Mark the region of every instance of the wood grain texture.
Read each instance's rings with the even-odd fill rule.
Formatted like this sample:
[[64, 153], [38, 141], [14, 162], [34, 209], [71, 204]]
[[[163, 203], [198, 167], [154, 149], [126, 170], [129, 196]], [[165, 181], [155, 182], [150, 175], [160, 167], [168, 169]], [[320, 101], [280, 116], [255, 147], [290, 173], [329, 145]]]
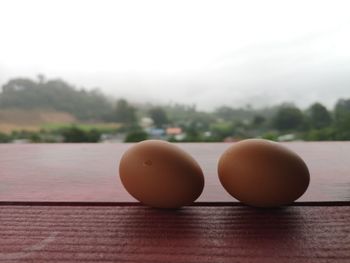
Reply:
[[[128, 202], [135, 201], [122, 187], [118, 174], [118, 167], [119, 161], [124, 151], [132, 145], [128, 144], [38, 144], [18, 145], [0, 144], [0, 201], [49, 201]], [[307, 193], [298, 201], [350, 201], [350, 167], [349, 163], [350, 149], [350, 142], [291, 142], [284, 145], [295, 151], [306, 161], [311, 173], [311, 183]], [[236, 201], [228, 195], [219, 182], [216, 171], [218, 158], [230, 144], [224, 143], [201, 143], [199, 144], [179, 144], [177, 145], [192, 154], [199, 163], [204, 171], [206, 181], [204, 191], [198, 201], [203, 202], [227, 202]]]
[[174, 211], [168, 210], [158, 210], [140, 206], [33, 206], [29, 205], [21, 206], [0, 205], [0, 262], [168, 262], [311, 262], [350, 262], [350, 206], [330, 206], [326, 207], [308, 206], [298, 206], [273, 210], [255, 209], [239, 205], [231, 206], [193, 206]]

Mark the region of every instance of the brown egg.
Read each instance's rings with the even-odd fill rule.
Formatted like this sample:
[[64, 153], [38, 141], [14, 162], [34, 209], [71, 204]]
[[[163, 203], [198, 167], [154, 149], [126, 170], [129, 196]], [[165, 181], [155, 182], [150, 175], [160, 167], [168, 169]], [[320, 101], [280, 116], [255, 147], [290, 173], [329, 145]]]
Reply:
[[266, 140], [258, 139], [248, 139], [234, 144], [225, 151], [220, 158], [218, 165], [218, 170], [219, 178], [224, 188], [235, 198], [248, 205], [259, 207], [275, 207], [291, 203], [300, 197], [305, 192], [309, 185], [310, 177], [308, 169], [305, 163], [297, 154], [278, 143]]
[[147, 140], [136, 144], [126, 151], [122, 157], [119, 168], [119, 172], [121, 180], [125, 188], [134, 198], [147, 205], [159, 208], [178, 208], [185, 205], [188, 205], [195, 201], [201, 194], [204, 186], [204, 178], [202, 170], [196, 161], [187, 153], [175, 145], [168, 142], [157, 140]]

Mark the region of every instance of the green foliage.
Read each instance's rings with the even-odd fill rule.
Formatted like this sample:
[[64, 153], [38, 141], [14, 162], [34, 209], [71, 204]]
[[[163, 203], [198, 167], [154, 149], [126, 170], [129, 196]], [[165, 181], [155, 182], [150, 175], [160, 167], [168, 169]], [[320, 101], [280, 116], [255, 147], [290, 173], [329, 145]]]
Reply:
[[280, 131], [284, 132], [294, 130], [301, 130], [304, 124], [304, 116], [300, 109], [294, 106], [290, 105], [283, 105], [277, 112], [275, 116], [273, 117], [272, 122], [273, 127]]
[[310, 125], [313, 129], [319, 129], [327, 127], [331, 125], [332, 121], [331, 115], [330, 114], [326, 107], [319, 103], [313, 103], [307, 111], [308, 119], [308, 121]]
[[72, 127], [63, 129], [61, 133], [64, 139], [64, 142], [98, 142], [100, 139], [101, 134], [98, 130], [94, 129], [87, 131], [85, 131], [75, 126], [70, 126]]
[[162, 107], [155, 107], [149, 110], [149, 114], [153, 121], [154, 121], [154, 125], [159, 128], [160, 128], [169, 123], [169, 121], [167, 115], [165, 111]]
[[303, 137], [304, 140], [311, 141], [323, 141], [334, 140], [338, 140], [338, 136], [336, 130], [332, 127], [325, 127], [327, 128], [318, 129], [314, 129], [307, 132], [306, 133]]
[[173, 122], [180, 123], [178, 122], [184, 123], [192, 119], [197, 114], [196, 107], [192, 105], [176, 104], [172, 104], [174, 105], [168, 105], [163, 107], [166, 113], [168, 118]]
[[266, 123], [266, 118], [260, 115], [254, 115], [251, 125], [252, 125], [252, 127], [260, 128], [261, 127]]
[[141, 130], [135, 130], [137, 131], [132, 131], [127, 134], [125, 139], [124, 142], [138, 142], [149, 139], [148, 138], [148, 134], [145, 132]]
[[116, 106], [114, 110], [113, 119], [114, 121], [122, 123], [128, 125], [130, 125], [136, 122], [136, 109], [132, 106], [128, 104], [128, 102], [124, 99], [119, 99], [116, 104]]
[[253, 118], [254, 113], [250, 107], [246, 108], [232, 108], [227, 106], [223, 106], [218, 108], [214, 111], [214, 114], [216, 117], [225, 121], [249, 120]]
[[344, 100], [346, 99], [342, 99], [337, 102], [334, 112], [335, 118], [335, 127], [337, 132], [336, 136], [338, 140], [350, 140], [350, 99]]
[[[116, 123], [75, 123], [74, 126], [80, 129], [85, 131], [89, 131], [95, 129], [99, 131], [101, 133], [115, 133], [120, 129], [121, 125]], [[69, 128], [73, 125], [70, 124], [54, 123], [48, 123], [41, 126], [41, 129], [48, 132], [54, 132], [58, 130], [60, 130], [59, 131], [64, 129]]]
[[209, 130], [211, 125], [217, 121], [216, 117], [210, 112], [197, 111], [195, 106], [184, 105], [180, 104], [175, 104], [173, 105], [164, 106], [164, 109], [167, 114], [170, 123], [176, 126], [182, 127], [185, 131], [190, 130], [189, 132], [186, 132], [189, 137], [197, 137], [191, 130], [195, 129], [198, 134]]
[[65, 125], [53, 124], [55, 125], [44, 126], [46, 127], [41, 129], [38, 132], [22, 130], [17, 131], [13, 131], [10, 135], [4, 133], [0, 133], [0, 143], [10, 142], [14, 140], [27, 140], [33, 143], [46, 143], [69, 142], [98, 142], [100, 139], [102, 133], [115, 133], [117, 129], [106, 124], [105, 125], [99, 124], [94, 125], [92, 124]]
[[201, 133], [200, 130], [200, 126], [201, 124], [195, 121], [191, 121], [193, 122], [189, 122], [185, 128], [186, 134], [185, 140], [183, 141], [192, 142], [198, 142], [202, 141]]
[[224, 121], [213, 124], [211, 127], [211, 130], [213, 134], [213, 136], [220, 140], [223, 140], [224, 138], [232, 136], [234, 132], [234, 126], [232, 122], [222, 122]]
[[28, 138], [31, 142], [36, 143], [42, 142], [42, 140], [39, 134], [34, 132], [30, 134]]
[[261, 136], [261, 138], [273, 141], [277, 141], [278, 139], [278, 134], [273, 132], [268, 132], [264, 134]]
[[4, 133], [1, 133], [0, 131], [0, 143], [6, 143], [11, 141], [11, 137], [8, 135]]
[[29, 140], [29, 142], [31, 138], [35, 132], [23, 130], [19, 130], [21, 131], [13, 131], [10, 136], [11, 140]]

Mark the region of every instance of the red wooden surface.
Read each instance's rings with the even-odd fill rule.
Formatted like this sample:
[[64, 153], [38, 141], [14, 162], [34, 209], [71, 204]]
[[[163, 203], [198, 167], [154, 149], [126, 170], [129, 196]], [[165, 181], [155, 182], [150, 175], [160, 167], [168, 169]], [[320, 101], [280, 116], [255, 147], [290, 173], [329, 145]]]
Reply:
[[[350, 262], [350, 142], [312, 143], [295, 142], [284, 144], [301, 155], [308, 165], [311, 173], [311, 183], [308, 191], [299, 201], [303, 201], [282, 209], [255, 209], [236, 202], [223, 190], [217, 178], [216, 169], [217, 159], [230, 144], [180, 144], [179, 146], [190, 152], [198, 161], [204, 170], [206, 182], [203, 194], [195, 205], [176, 210], [157, 210], [129, 202], [133, 200], [122, 187], [117, 172], [119, 160], [122, 154], [131, 145], [121, 144], [74, 144], [32, 145], [0, 145], [0, 262], [197, 262]], [[46, 201], [64, 201], [59, 203]]]
[[[119, 160], [122, 154], [131, 145], [125, 144], [46, 144], [13, 145], [2, 144], [0, 148], [0, 201], [102, 201], [123, 202], [136, 201], [123, 189], [117, 173]], [[350, 200], [350, 142], [295, 142], [284, 144], [295, 151], [306, 161], [311, 173], [311, 183], [307, 193], [298, 201], [339, 201]], [[229, 202], [235, 200], [227, 194], [219, 183], [216, 170], [218, 158], [230, 144], [220, 143], [206, 144], [178, 144], [178, 146], [190, 152], [200, 164], [204, 171], [206, 181], [204, 191], [198, 201], [213, 202]]]
[[295, 206], [285, 209], [269, 210], [255, 209], [243, 206], [193, 206], [174, 211], [158, 210], [140, 206], [13, 206], [0, 205], [0, 262], [162, 262], [191, 262], [195, 263], [216, 262], [338, 262], [350, 262], [350, 206]]

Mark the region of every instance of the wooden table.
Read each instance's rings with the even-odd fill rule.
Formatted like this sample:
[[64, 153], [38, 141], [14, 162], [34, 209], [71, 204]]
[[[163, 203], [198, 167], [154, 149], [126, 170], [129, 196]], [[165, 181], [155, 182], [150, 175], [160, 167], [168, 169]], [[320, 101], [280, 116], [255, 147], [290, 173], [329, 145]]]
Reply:
[[311, 173], [311, 184], [306, 194], [292, 206], [278, 209], [256, 209], [240, 204], [225, 192], [217, 178], [216, 167], [219, 156], [230, 145], [225, 143], [187, 144], [178, 144], [196, 158], [204, 170], [206, 182], [204, 192], [194, 205], [177, 210], [157, 210], [140, 205], [124, 191], [118, 176], [118, 164], [122, 153], [131, 145], [127, 144], [56, 144], [0, 145], [0, 262], [224, 262], [350, 262], [350, 142], [332, 142], [316, 143], [295, 142], [284, 144], [301, 155], [308, 165]]

